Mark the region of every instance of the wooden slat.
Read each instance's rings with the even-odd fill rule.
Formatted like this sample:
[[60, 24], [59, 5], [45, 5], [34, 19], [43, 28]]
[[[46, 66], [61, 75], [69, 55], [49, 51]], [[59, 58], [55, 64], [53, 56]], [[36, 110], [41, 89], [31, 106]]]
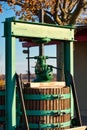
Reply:
[[54, 86], [58, 88], [58, 87], [61, 88], [59, 87], [64, 87], [65, 86], [65, 82], [43, 82], [45, 83], [41, 82], [40, 83], [34, 82], [36, 83], [32, 82], [28, 83], [25, 82], [24, 84], [26, 84], [24, 85], [28, 87], [29, 86], [32, 88], [33, 87], [37, 88], [36, 87], [44, 88], [42, 87], [46, 88], [49, 87], [53, 87], [54, 89]]
[[[66, 94], [70, 93], [70, 89], [69, 87], [65, 87], [65, 83], [63, 82], [53, 82], [49, 83], [29, 83], [31, 84], [30, 87], [28, 86], [29, 84], [24, 85], [27, 86], [24, 89], [24, 94], [36, 94], [34, 95], [38, 94], [47, 95], [45, 94], [50, 95], [48, 94], [52, 95], [55, 94], [53, 95], [60, 94]], [[70, 99], [60, 99], [60, 102], [59, 99], [49, 100], [26, 100], [25, 98], [25, 105], [27, 110], [59, 110], [66, 109], [70, 108]], [[28, 119], [29, 123], [37, 123], [39, 121], [43, 120], [45, 124], [51, 124], [61, 122], [59, 123], [64, 122], [71, 120], [70, 119], [70, 114], [65, 114], [61, 116], [28, 116]], [[0, 98], [0, 104], [3, 103], [1, 104], [5, 103], [4, 101], [4, 97]], [[66, 128], [56, 128], [54, 129], [49, 129], [52, 130], [62, 130]], [[23, 116], [22, 118], [22, 123], [23, 121]], [[1, 100], [2, 98], [2, 102]]]
[[87, 126], [82, 126], [80, 127], [79, 127], [67, 129], [65, 130], [86, 130], [87, 128]]

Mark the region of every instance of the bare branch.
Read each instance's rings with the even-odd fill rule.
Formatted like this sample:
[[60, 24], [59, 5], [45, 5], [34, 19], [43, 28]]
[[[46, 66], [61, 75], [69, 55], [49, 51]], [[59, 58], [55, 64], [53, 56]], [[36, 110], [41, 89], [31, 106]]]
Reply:
[[64, 0], [63, 6], [64, 10], [66, 6], [66, 0]]
[[23, 7], [24, 5], [24, 4], [18, 1], [16, 1], [15, 5], [17, 5]]
[[87, 1], [84, 0], [83, 7], [84, 5], [84, 9], [87, 8]]
[[76, 20], [80, 13], [82, 9], [83, 5], [83, 1], [81, 0], [79, 0], [76, 8], [72, 14], [70, 19], [69, 24], [75, 24]]
[[53, 14], [47, 10], [43, 10], [46, 11], [44, 12], [50, 15], [52, 18], [53, 16]]
[[55, 20], [54, 22], [51, 17], [46, 14], [44, 16], [44, 22], [46, 23], [55, 24]]
[[59, 24], [62, 25], [62, 21], [61, 20], [58, 16], [58, 14], [59, 2], [61, 1], [57, 0], [56, 1], [56, 5], [55, 3], [54, 11], [55, 11], [53, 15], [54, 16], [54, 20]]
[[78, 1], [77, 0], [73, 2], [69, 5], [69, 12], [71, 12], [75, 7], [77, 3], [78, 5]]
[[[87, 9], [87, 0], [0, 0], [0, 2], [4, 3], [3, 2], [3, 1], [8, 3], [10, 7], [11, 5], [12, 7], [12, 8], [15, 12], [17, 17], [18, 16], [20, 19], [20, 16], [26, 18], [31, 19], [31, 21], [34, 17], [32, 16], [38, 17], [38, 10], [43, 9], [45, 10], [45, 13], [46, 23], [48, 18], [49, 20], [47, 21], [51, 21], [51, 23], [55, 21], [55, 23], [60, 24], [58, 25], [73, 24], [75, 23], [77, 18], [81, 12], [83, 8], [84, 10], [84, 14], [82, 15], [84, 15], [86, 11], [85, 9]], [[21, 7], [21, 10], [17, 9], [15, 5], [17, 5]]]
[[0, 2], [7, 2], [7, 0], [0, 0]]

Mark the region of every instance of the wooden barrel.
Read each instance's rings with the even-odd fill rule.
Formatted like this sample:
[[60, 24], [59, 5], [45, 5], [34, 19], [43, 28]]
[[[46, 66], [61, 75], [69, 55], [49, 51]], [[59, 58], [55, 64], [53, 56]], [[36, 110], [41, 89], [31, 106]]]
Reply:
[[[70, 128], [70, 95], [70, 88], [66, 86], [63, 86], [65, 85], [57, 82], [53, 82], [55, 83], [33, 83], [33, 87], [31, 84], [32, 87], [28, 87], [28, 85], [25, 85], [24, 94], [25, 103], [28, 119], [30, 130], [37, 129], [42, 129], [49, 130], [47, 129], [54, 130], [60, 130], [68, 128]], [[22, 122], [24, 121], [23, 119]]]

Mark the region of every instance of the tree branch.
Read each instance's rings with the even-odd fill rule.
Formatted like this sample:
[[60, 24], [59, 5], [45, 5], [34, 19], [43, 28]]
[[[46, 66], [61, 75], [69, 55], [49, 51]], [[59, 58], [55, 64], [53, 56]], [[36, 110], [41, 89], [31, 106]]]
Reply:
[[70, 20], [68, 24], [75, 24], [76, 20], [80, 13], [83, 7], [83, 1], [81, 0], [79, 0], [76, 8], [72, 14], [71, 13], [71, 17]]
[[58, 15], [59, 2], [61, 1], [57, 0], [56, 1], [56, 3], [54, 8], [54, 12], [53, 16], [55, 21], [60, 25], [62, 25], [63, 24], [61, 20]]
[[46, 14], [44, 16], [44, 22], [46, 23], [55, 24], [55, 22], [54, 19], [53, 21], [51, 17]]
[[77, 0], [73, 2], [69, 5], [69, 12], [70, 12], [74, 9], [76, 4], [78, 4], [78, 1]]

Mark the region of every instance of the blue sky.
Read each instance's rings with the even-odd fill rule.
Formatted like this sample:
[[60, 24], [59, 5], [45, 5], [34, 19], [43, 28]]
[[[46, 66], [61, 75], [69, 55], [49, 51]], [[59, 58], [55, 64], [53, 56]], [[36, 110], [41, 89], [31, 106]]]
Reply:
[[[0, 14], [0, 74], [5, 74], [5, 38], [3, 37], [4, 31], [4, 25], [5, 24], [1, 23], [5, 21], [5, 18], [7, 18], [15, 16], [14, 12], [12, 11], [14, 10], [9, 9], [9, 8], [5, 3], [4, 7], [5, 5], [5, 11], [4, 9], [3, 13]], [[22, 48], [22, 42], [21, 44], [17, 38], [16, 43], [16, 56], [17, 54], [16, 59], [16, 72], [19, 73], [27, 73], [27, 61], [26, 59], [27, 55], [22, 53], [23, 49], [27, 49], [26, 48]], [[49, 46], [45, 47], [44, 53], [46, 54], [44, 55], [51, 56], [56, 56], [56, 50], [55, 46], [51, 45], [53, 46]], [[34, 48], [30, 48], [30, 56], [34, 56], [37, 55], [37, 57], [39, 52], [37, 51], [39, 50], [38, 47], [32, 47]], [[30, 60], [30, 72], [33, 73], [34, 73], [34, 68], [33, 68], [35, 65], [36, 60], [32, 59], [34, 60]], [[47, 64], [51, 64], [55, 66], [56, 64], [56, 60], [50, 59], [48, 61], [47, 59]]]

